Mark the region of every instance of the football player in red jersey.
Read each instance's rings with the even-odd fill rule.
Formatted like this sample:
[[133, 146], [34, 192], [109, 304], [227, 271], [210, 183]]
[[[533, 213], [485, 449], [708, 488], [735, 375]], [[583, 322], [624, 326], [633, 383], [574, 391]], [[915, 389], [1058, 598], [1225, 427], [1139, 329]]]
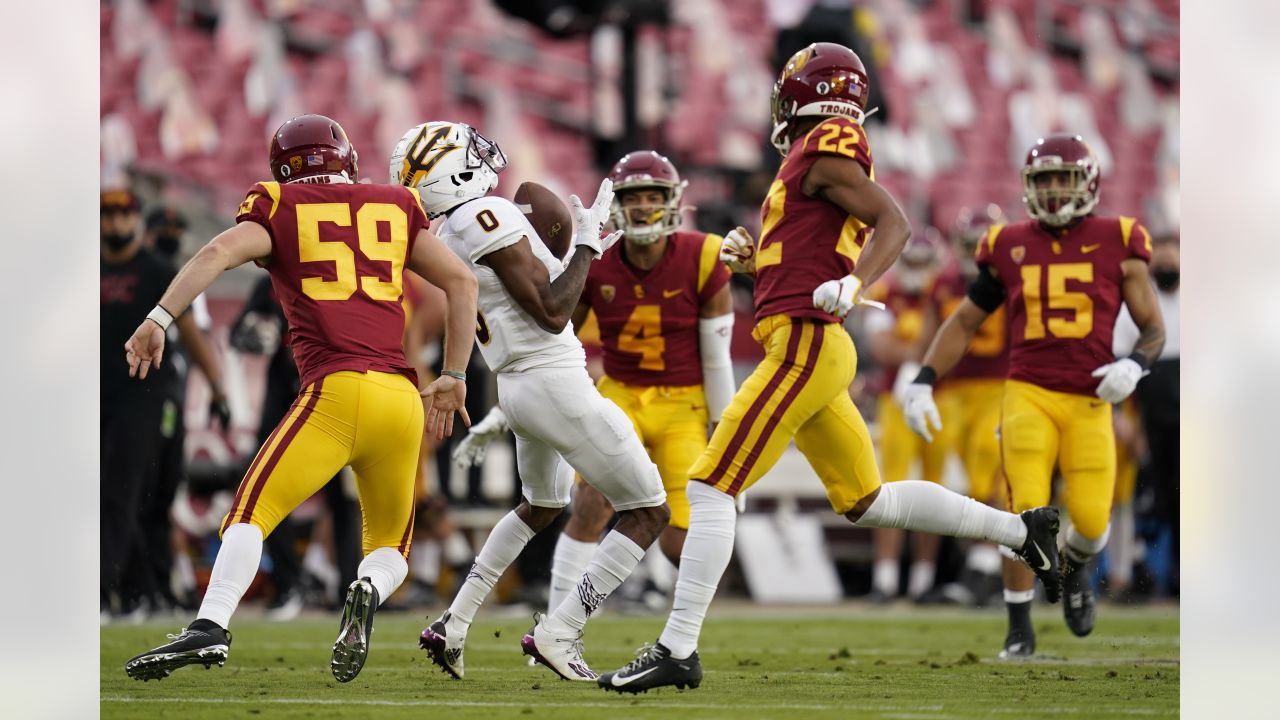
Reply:
[[[286, 515], [348, 464], [355, 470], [364, 519], [364, 558], [348, 593], [330, 667], [337, 681], [348, 682], [360, 672], [367, 656], [375, 609], [405, 580], [413, 517], [414, 481], [424, 420], [423, 397], [431, 404], [426, 426], [440, 438], [451, 432], [455, 410], [469, 424], [464, 408], [466, 367], [476, 315], [477, 280], [431, 231], [415, 190], [396, 186], [356, 184], [357, 154], [340, 125], [325, 116], [305, 115], [288, 120], [275, 134], [269, 153], [274, 182], [255, 183], [240, 208], [236, 226], [216, 236], [188, 262], [125, 346], [131, 376], [145, 377], [162, 360], [166, 329], [222, 272], [251, 261], [267, 269], [289, 324], [289, 341], [301, 375], [302, 390], [290, 411], [257, 454], [222, 525], [221, 546], [196, 620], [168, 643], [128, 660], [125, 671], [137, 680], [161, 679], [182, 666], [224, 664], [231, 644], [228, 621], [258, 570], [264, 536]], [[401, 340], [405, 325], [402, 301], [405, 269], [412, 270], [447, 292], [448, 312], [444, 375], [419, 393], [415, 371], [406, 360]]]
[[[848, 392], [857, 365], [853, 344], [841, 323], [867, 284], [875, 281], [896, 259], [910, 235], [909, 223], [892, 197], [875, 182], [870, 150], [861, 122], [866, 115], [868, 81], [863, 63], [853, 51], [834, 43], [815, 43], [795, 54], [783, 70], [773, 92], [774, 145], [785, 157], [762, 207], [761, 237], [757, 245], [741, 227], [727, 234], [720, 253], [733, 270], [755, 272], [756, 338], [765, 347], [766, 357], [733, 397], [703, 454], [689, 471], [690, 526], [682, 553], [671, 616], [657, 643], [625, 667], [597, 678], [603, 688], [635, 693], [662, 686], [697, 687], [703, 676], [696, 649], [702, 622], [732, 552], [736, 515], [734, 498], [774, 465], [793, 438], [822, 481], [833, 509], [861, 527], [887, 527], [991, 540], [1037, 556], [1052, 552], [1057, 535], [1057, 510], [1036, 508], [1021, 517], [989, 508], [928, 481], [905, 481], [882, 486], [869, 433]], [[1057, 589], [1056, 564], [1044, 573], [1046, 588]]]
[[[932, 394], [932, 383], [952, 370], [982, 323], [1003, 305], [1008, 313], [1011, 350], [1001, 414], [1001, 454], [1013, 511], [1048, 503], [1055, 464], [1065, 480], [1063, 500], [1071, 521], [1061, 559], [1065, 622], [1075, 635], [1084, 637], [1094, 628], [1095, 602], [1088, 583], [1091, 560], [1105, 547], [1116, 475], [1116, 452], [1110, 405], [1128, 398], [1163, 346], [1165, 329], [1147, 274], [1152, 245], [1148, 231], [1130, 217], [1100, 217], [1092, 214], [1099, 197], [1099, 166], [1090, 148], [1079, 136], [1055, 135], [1039, 140], [1028, 153], [1023, 171], [1024, 202], [1032, 219], [1016, 224], [991, 226], [975, 255], [980, 272], [956, 311], [943, 323], [924, 358], [924, 368], [905, 394], [904, 411], [913, 429], [925, 436], [941, 426]], [[1008, 563], [1005, 575], [1009, 630], [1001, 658], [1034, 655], [1035, 640], [1029, 616], [1034, 580], [1024, 569]], [[1133, 354], [1117, 360], [1112, 353], [1113, 327], [1123, 302], [1141, 331]]]

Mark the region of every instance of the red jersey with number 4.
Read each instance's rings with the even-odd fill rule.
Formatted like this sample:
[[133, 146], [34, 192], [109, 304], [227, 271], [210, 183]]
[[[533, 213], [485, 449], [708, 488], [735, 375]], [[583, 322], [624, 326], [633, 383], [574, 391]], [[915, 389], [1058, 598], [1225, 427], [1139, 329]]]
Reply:
[[1088, 216], [1069, 229], [1052, 231], [1035, 221], [993, 226], [977, 251], [977, 263], [994, 269], [1000, 282], [1005, 286], [1011, 348], [1009, 377], [1052, 390], [1093, 396], [1100, 381], [1090, 375], [1097, 367], [1113, 361], [1112, 343], [1114, 324], [1123, 300], [1121, 264], [1130, 257], [1150, 262], [1151, 240], [1147, 231], [1131, 217], [1108, 218]]
[[803, 194], [802, 183], [811, 166], [822, 156], [844, 157], [856, 161], [874, 181], [874, 172], [870, 150], [864, 129], [848, 118], [835, 117], [825, 120], [792, 146], [782, 164], [762, 206], [762, 222], [756, 257], [755, 317], [757, 321], [776, 314], [834, 322], [840, 319], [813, 306], [813, 291], [824, 282], [840, 278], [852, 272], [871, 229], [832, 202]]
[[[1002, 305], [984, 321], [970, 342], [964, 356], [942, 381], [966, 379], [1003, 379], [1007, 376], [1009, 360], [1009, 345], [1007, 341], [1006, 312]], [[967, 294], [968, 283], [960, 273], [949, 272], [936, 279], [930, 292], [930, 302], [936, 310], [940, 323], [953, 314]]]
[[255, 221], [271, 235], [272, 253], [265, 265], [289, 325], [289, 341], [304, 387], [331, 373], [343, 370], [401, 373], [417, 383], [416, 373], [406, 361], [402, 341], [406, 317], [401, 301], [404, 291], [404, 269], [418, 231], [429, 226], [415, 191], [401, 186], [365, 184], [285, 184], [262, 182], [255, 184], [240, 207], [236, 222]]
[[597, 316], [606, 375], [620, 383], [642, 386], [689, 386], [702, 384], [702, 374], [698, 323], [700, 307], [728, 283], [730, 272], [718, 260], [722, 238], [716, 235], [685, 231], [678, 231], [669, 236], [664, 254], [652, 269], [642, 272], [624, 258], [624, 241], [618, 242], [591, 266], [582, 298]]

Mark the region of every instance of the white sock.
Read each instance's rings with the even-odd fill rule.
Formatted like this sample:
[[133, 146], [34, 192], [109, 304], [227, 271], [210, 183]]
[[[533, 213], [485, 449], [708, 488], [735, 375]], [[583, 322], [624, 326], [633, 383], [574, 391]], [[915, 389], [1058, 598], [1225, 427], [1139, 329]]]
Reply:
[[511, 510], [496, 524], [481, 550], [449, 610], [455, 619], [467, 625], [471, 624], [477, 611], [497, 581], [536, 533]]
[[1110, 524], [1106, 528], [1101, 536], [1095, 539], [1086, 538], [1077, 531], [1074, 525], [1070, 525], [1065, 534], [1066, 555], [1077, 562], [1085, 562], [1097, 555], [1105, 548], [1110, 534]]
[[548, 605], [548, 614], [553, 613], [572, 592], [580, 580], [599, 543], [579, 541], [562, 532], [554, 549]]
[[416, 581], [435, 586], [439, 579], [441, 565], [442, 549], [440, 543], [434, 540], [425, 540], [414, 543], [410, 560], [412, 573]]
[[721, 577], [732, 556], [737, 513], [734, 498], [701, 482], [690, 481], [687, 490], [691, 511], [690, 525], [683, 548], [675, 586], [672, 611], [658, 641], [672, 652], [672, 657], [679, 659], [687, 658], [696, 650], [702, 624]]
[[1003, 592], [1004, 599], [1006, 603], [1015, 604], [1028, 603], [1035, 599], [1035, 590], [1017, 591], [1006, 588]]
[[547, 619], [547, 627], [554, 635], [567, 635], [581, 631], [589, 618], [603, 602], [631, 573], [643, 557], [645, 551], [631, 539], [614, 530], [608, 533], [596, 549], [591, 558], [575, 589], [556, 608]]
[[361, 578], [368, 577], [371, 583], [378, 592], [379, 604], [384, 603], [404, 581], [408, 573], [408, 562], [394, 547], [380, 547], [367, 554], [358, 567], [357, 576]]
[[645, 560], [643, 565], [654, 585], [665, 594], [669, 594], [673, 587], [676, 573], [676, 568], [660, 549], [659, 543], [655, 542], [647, 551]]
[[1111, 526], [1114, 530], [1114, 537], [1110, 544], [1109, 556], [1111, 560], [1110, 567], [1111, 578], [1119, 585], [1126, 586], [1130, 584], [1136, 557], [1135, 519], [1132, 503], [1126, 503], [1113, 508]]
[[929, 561], [916, 561], [911, 564], [908, 586], [908, 596], [912, 598], [920, 597], [930, 590], [934, 583], [936, 568], [936, 563]]
[[336, 594], [341, 577], [338, 570], [329, 557], [327, 551], [320, 542], [310, 542], [304, 554], [301, 567], [314, 575], [325, 587], [325, 593], [328, 598]]
[[881, 559], [874, 562], [873, 570], [872, 588], [891, 598], [897, 595], [899, 586], [899, 561], [895, 559]]
[[932, 482], [908, 480], [885, 484], [880, 487], [877, 498], [856, 523], [860, 527], [895, 528], [972, 539], [986, 540], [1019, 549], [1026, 541], [1026, 526], [1018, 515], [998, 510], [954, 492]]
[[237, 523], [226, 529], [212, 570], [209, 584], [197, 615], [197, 619], [206, 619], [216, 623], [223, 628], [227, 628], [231, 617], [258, 571], [262, 553], [263, 537], [259, 527], [245, 523]]

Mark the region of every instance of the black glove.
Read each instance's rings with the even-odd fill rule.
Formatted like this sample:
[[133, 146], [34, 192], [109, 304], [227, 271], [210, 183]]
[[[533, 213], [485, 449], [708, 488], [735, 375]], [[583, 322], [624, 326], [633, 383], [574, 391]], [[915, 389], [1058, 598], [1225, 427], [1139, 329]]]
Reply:
[[224, 433], [231, 427], [231, 410], [225, 396], [215, 395], [211, 401], [209, 409], [211, 426], [216, 422]]

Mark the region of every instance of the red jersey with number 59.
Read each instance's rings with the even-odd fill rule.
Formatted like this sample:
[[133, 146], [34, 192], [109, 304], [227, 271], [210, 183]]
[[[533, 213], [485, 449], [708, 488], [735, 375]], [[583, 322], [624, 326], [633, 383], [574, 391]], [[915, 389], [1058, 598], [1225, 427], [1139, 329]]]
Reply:
[[404, 269], [418, 231], [429, 226], [415, 191], [401, 186], [365, 184], [282, 184], [262, 181], [252, 187], [237, 213], [236, 222], [255, 221], [271, 235], [272, 253], [265, 265], [289, 325], [289, 341], [304, 387], [329, 374], [343, 370], [401, 373], [417, 383], [416, 373], [406, 361], [402, 341], [406, 316], [401, 301], [404, 290]]
[[618, 242], [591, 266], [582, 298], [596, 314], [600, 332], [605, 374], [620, 383], [641, 386], [689, 386], [702, 384], [702, 374], [698, 323], [700, 307], [728, 283], [730, 272], [718, 260], [722, 238], [717, 235], [685, 231], [678, 231], [669, 236], [664, 254], [655, 266], [647, 271], [639, 270], [625, 259], [625, 241]]
[[977, 263], [992, 268], [1007, 291], [1005, 303], [1009, 316], [1010, 358], [1009, 377], [1052, 390], [1093, 396], [1099, 381], [1090, 374], [1100, 366], [1113, 361], [1112, 345], [1114, 324], [1123, 300], [1121, 264], [1130, 257], [1150, 262], [1151, 240], [1147, 231], [1131, 217], [1108, 218], [1089, 216], [1070, 228], [1055, 232], [1034, 221], [992, 226], [977, 252]]
[[867, 138], [861, 126], [847, 118], [834, 117], [825, 120], [792, 146], [782, 164], [762, 206], [762, 222], [756, 255], [755, 317], [757, 321], [776, 313], [837, 323], [840, 319], [813, 306], [812, 292], [825, 281], [838, 279], [851, 273], [872, 229], [830, 201], [805, 195], [802, 190], [803, 179], [816, 160], [827, 155], [853, 159], [874, 181], [874, 171]]
[[[1008, 373], [1009, 350], [1005, 307], [1001, 305], [981, 325], [970, 342], [963, 357], [942, 381], [965, 379], [1004, 379]], [[968, 283], [963, 276], [955, 272], [948, 272], [939, 277], [934, 283], [930, 292], [930, 300], [936, 311], [940, 323], [953, 313], [967, 294]]]

